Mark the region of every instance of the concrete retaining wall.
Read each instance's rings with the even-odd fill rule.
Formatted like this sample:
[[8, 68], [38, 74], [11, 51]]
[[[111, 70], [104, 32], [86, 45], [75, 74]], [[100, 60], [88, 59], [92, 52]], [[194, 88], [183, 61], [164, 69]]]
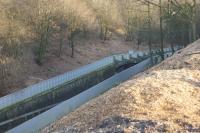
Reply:
[[[62, 85], [52, 89], [44, 92], [25, 100], [15, 104], [0, 111], [0, 122], [5, 121], [35, 110], [64, 101], [82, 92], [112, 76], [115, 74], [115, 69], [113, 65], [110, 65], [106, 67], [88, 74], [73, 80]], [[11, 122], [8, 124], [0, 125], [0, 131], [5, 131], [16, 125], [18, 125], [18, 123], [22, 123], [22, 122], [35, 116], [38, 113], [35, 113], [28, 117], [24, 117], [23, 119], [19, 119], [16, 121]]]
[[53, 122], [57, 120], [65, 115], [69, 114], [72, 110], [73, 111], [81, 105], [105, 92], [111, 88], [122, 82], [126, 80], [132, 76], [137, 74], [138, 73], [143, 71], [148, 68], [151, 61], [152, 60], [148, 59], [138, 64], [119, 73], [106, 80], [91, 88], [65, 101], [53, 108], [37, 116], [30, 120], [7, 132], [10, 133], [33, 133], [37, 132], [41, 129], [45, 127]]

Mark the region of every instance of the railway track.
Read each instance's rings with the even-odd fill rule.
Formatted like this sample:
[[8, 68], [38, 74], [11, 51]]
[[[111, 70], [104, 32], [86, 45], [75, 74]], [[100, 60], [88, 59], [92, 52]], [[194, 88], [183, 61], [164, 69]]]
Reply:
[[[54, 78], [49, 80], [51, 82], [44, 82], [40, 84], [37, 89], [37, 84], [34, 89], [30, 87], [23, 90], [18, 93], [10, 95], [0, 99], [0, 132], [4, 132], [9, 130], [31, 119], [33, 119], [39, 115], [52, 109], [61, 103], [76, 96], [101, 83], [105, 81], [110, 78], [114, 77], [130, 69], [133, 74], [136, 70], [133, 69], [138, 69], [138, 72], [142, 71], [147, 68], [151, 61], [148, 58], [150, 57], [148, 55], [141, 52], [130, 52], [127, 54], [121, 54], [112, 56], [112, 58], [108, 58], [105, 60], [94, 63], [82, 68], [82, 70], [77, 70], [77, 73], [74, 72], [67, 74], [62, 75], [58, 78]], [[138, 67], [134, 68], [134, 66], [141, 62], [145, 61], [143, 60], [148, 60], [148, 64], [145, 63], [144, 69], [137, 68]], [[169, 50], [166, 50], [166, 57], [170, 56], [171, 54]], [[71, 74], [76, 78], [65, 78]], [[156, 58], [154, 62], [156, 64], [160, 60], [155, 56]], [[153, 55], [159, 55], [159, 51], [155, 51]], [[85, 72], [83, 70], [90, 69], [95, 68], [91, 71]], [[16, 102], [14, 98], [18, 98], [19, 97], [22, 99], [20, 100]], [[116, 83], [124, 81], [123, 77], [121, 81], [116, 80]], [[26, 98], [24, 99], [20, 97], [19, 93]], [[127, 73], [125, 77], [132, 74]], [[81, 75], [75, 75], [80, 73], [84, 73]], [[35, 90], [36, 88], [37, 93], [33, 93]], [[6, 106], [6, 102], [10, 103]], [[60, 81], [57, 79], [63, 79]], [[65, 80], [65, 83], [61, 81]], [[44, 89], [45, 87], [50, 89]], [[71, 79], [67, 81], [66, 79]], [[118, 77], [119, 79], [122, 77]], [[1, 102], [4, 100], [5, 102]], [[53, 85], [57, 84], [56, 86]]]

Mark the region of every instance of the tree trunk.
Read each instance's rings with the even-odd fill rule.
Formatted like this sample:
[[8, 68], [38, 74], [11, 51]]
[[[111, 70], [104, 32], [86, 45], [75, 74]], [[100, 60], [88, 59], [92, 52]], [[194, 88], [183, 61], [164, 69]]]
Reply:
[[104, 41], [107, 40], [108, 29], [109, 28], [105, 27], [104, 40]]
[[139, 51], [140, 45], [140, 39], [138, 37], [137, 42], [137, 48]]
[[161, 48], [162, 56], [161, 54], [162, 60], [164, 60], [164, 46], [163, 33], [163, 24], [162, 11], [162, 2], [163, 1], [159, 0], [160, 10], [160, 38], [161, 44]]
[[[169, 24], [167, 24], [167, 31], [168, 37], [166, 37], [170, 40], [169, 41], [171, 48], [172, 53], [174, 54], [175, 50], [174, 49], [174, 45], [172, 41], [171, 42], [171, 38], [170, 34], [171, 28]], [[168, 0], [168, 14], [172, 13], [171, 12], [171, 0]]]
[[37, 63], [40, 65], [42, 64], [43, 53], [44, 49], [44, 34], [42, 33], [39, 46], [38, 53]]
[[60, 39], [59, 52], [58, 56], [60, 57], [62, 54], [62, 50], [64, 38], [64, 34], [62, 30], [60, 32]]
[[192, 26], [192, 31], [193, 41], [197, 40], [197, 36], [196, 25], [196, 21], [197, 17], [196, 19], [197, 15], [196, 17], [197, 9], [197, 7], [196, 0], [193, 0], [194, 5], [193, 8], [193, 13]]
[[193, 42], [192, 41], [192, 28], [193, 27], [189, 26], [189, 34], [188, 32], [189, 36], [189, 43]]
[[74, 43], [72, 39], [71, 41], [71, 46], [72, 52], [71, 53], [71, 57], [74, 58]]
[[152, 45], [151, 42], [152, 44], [151, 39], [151, 33], [152, 35], [151, 30], [151, 23], [150, 10], [150, 4], [148, 1], [148, 35], [149, 33], [148, 37], [148, 41], [149, 51], [152, 65], [153, 63], [152, 50]]

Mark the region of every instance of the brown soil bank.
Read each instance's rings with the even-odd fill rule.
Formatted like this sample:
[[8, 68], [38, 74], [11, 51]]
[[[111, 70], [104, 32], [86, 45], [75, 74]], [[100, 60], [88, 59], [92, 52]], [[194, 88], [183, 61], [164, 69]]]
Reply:
[[135, 77], [104, 94], [82, 106], [75, 111], [64, 117], [43, 130], [43, 132], [116, 132], [200, 132], [200, 52], [200, 40], [177, 52], [174, 56], [166, 60], [159, 65]]

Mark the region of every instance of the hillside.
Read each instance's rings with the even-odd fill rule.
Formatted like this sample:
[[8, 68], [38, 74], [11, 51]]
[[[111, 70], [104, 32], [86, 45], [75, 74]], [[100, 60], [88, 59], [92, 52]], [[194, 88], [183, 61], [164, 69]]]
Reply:
[[0, 88], [0, 97], [36, 83], [74, 69], [109, 55], [120, 52], [127, 52], [128, 50], [137, 49], [136, 45], [144, 47], [142, 50], [151, 47], [151, 49], [179, 45], [185, 46], [200, 37], [200, 28], [199, 1], [193, 0], [187, 0], [183, 1], [179, 0], [161, 0], [163, 1], [155, 0], [126, 0], [124, 1], [118, 0], [38, 0], [0, 0]]
[[194, 132], [200, 132], [200, 52], [200, 40], [199, 40], [178, 52], [173, 56], [151, 69], [134, 77], [128, 81], [114, 88], [102, 95], [82, 106], [75, 111], [64, 117], [43, 130], [42, 132], [112, 132], [116, 131], [121, 132]]
[[[114, 54], [119, 53], [123, 53], [133, 49], [137, 50], [137, 46], [135, 44], [134, 46], [132, 42], [125, 42], [121, 37], [113, 35], [114, 36], [110, 39], [105, 41], [99, 40], [98, 35], [94, 35], [90, 34], [85, 38], [81, 38], [74, 43], [76, 43], [75, 50], [75, 54], [73, 59], [70, 55], [71, 54], [71, 50], [68, 45], [64, 45], [62, 54], [59, 58], [57, 53], [58, 49], [57, 47], [59, 43], [53, 40], [50, 45], [50, 48], [48, 48], [48, 52], [46, 55], [44, 64], [42, 66], [38, 65], [35, 61], [34, 50], [34, 45], [36, 44], [28, 44], [28, 46], [25, 51], [23, 61], [23, 72], [20, 72], [20, 78], [19, 76], [15, 77], [17, 80], [17, 82], [10, 84], [7, 88], [2, 91], [0, 91], [0, 96], [3, 95], [22, 89], [27, 86], [34, 84], [41, 81], [75, 69], [77, 69], [82, 66], [86, 65], [95, 61]], [[142, 46], [141, 46], [140, 50], [144, 50], [148, 47]], [[67, 43], [67, 41], [64, 42]]]

